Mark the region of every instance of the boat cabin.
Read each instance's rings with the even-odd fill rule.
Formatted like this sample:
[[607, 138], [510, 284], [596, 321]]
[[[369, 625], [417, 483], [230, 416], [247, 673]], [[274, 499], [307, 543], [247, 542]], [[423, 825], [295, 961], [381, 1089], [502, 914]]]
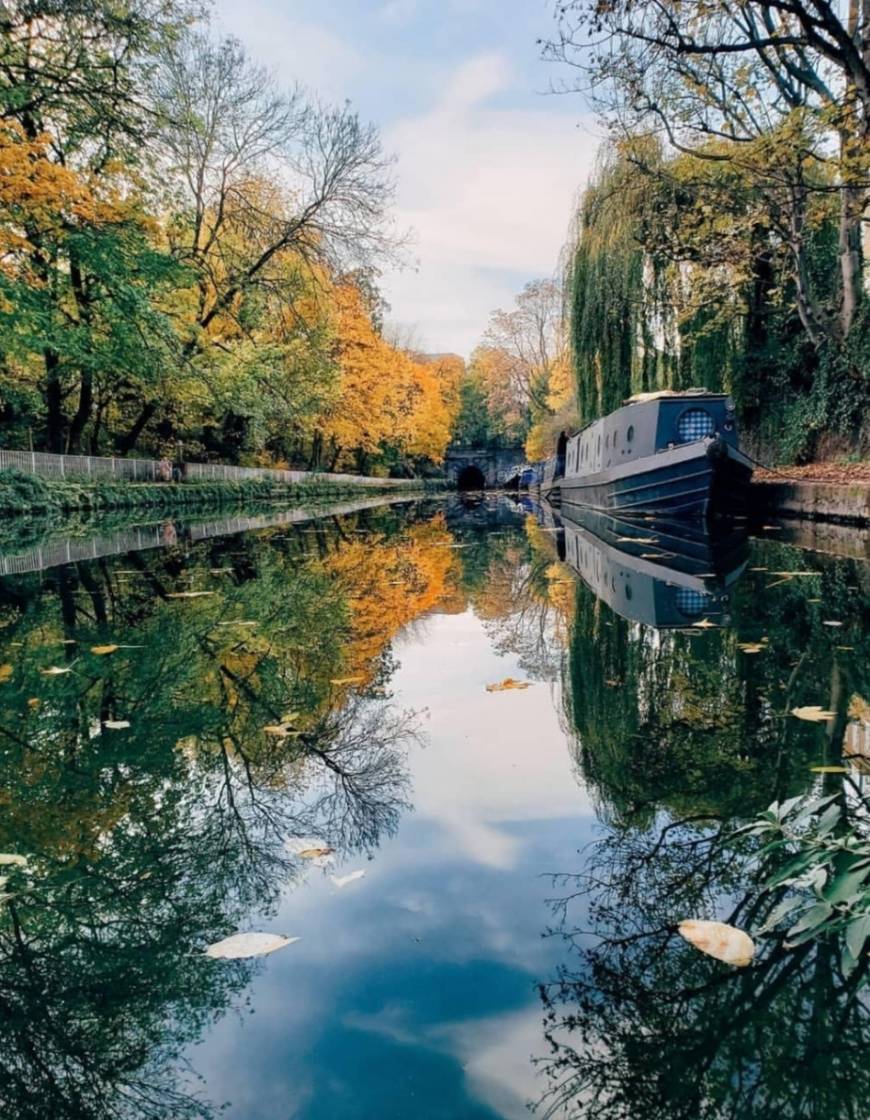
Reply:
[[631, 397], [626, 405], [603, 418], [590, 423], [568, 441], [564, 473], [566, 477], [591, 474], [622, 466], [664, 450], [718, 435], [724, 443], [737, 447], [737, 436], [734, 403], [727, 395], [700, 389], [681, 392], [664, 391]]

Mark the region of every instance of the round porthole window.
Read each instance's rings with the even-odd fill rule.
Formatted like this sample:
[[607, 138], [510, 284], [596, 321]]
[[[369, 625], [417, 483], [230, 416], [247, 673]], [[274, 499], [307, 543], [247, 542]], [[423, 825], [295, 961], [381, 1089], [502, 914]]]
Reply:
[[678, 421], [677, 430], [679, 442], [684, 443], [693, 442], [713, 435], [715, 427], [712, 415], [704, 409], [696, 408], [691, 408], [683, 412]]

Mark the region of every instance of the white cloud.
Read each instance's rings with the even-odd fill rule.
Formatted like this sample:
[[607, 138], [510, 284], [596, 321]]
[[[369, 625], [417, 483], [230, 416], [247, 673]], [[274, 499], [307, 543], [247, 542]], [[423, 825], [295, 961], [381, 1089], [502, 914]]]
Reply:
[[454, 72], [437, 104], [424, 114], [400, 120], [386, 131], [386, 146], [399, 154], [399, 222], [414, 229], [419, 266], [416, 274], [390, 274], [386, 289], [396, 320], [419, 322], [429, 347], [469, 352], [484, 328], [488, 312], [500, 304], [527, 279], [553, 273], [569, 222], [574, 196], [588, 174], [595, 152], [595, 141], [578, 127], [577, 115], [560, 108], [556, 100], [542, 97], [539, 108], [515, 108], [491, 102], [511, 89], [511, 70], [506, 56], [488, 52], [469, 59]]

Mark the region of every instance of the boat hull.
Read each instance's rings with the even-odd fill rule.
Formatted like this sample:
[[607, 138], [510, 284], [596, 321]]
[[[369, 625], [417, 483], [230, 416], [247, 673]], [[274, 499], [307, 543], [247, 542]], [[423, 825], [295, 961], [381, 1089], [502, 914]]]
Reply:
[[559, 481], [560, 503], [622, 514], [651, 514], [701, 520], [716, 514], [742, 514], [746, 512], [748, 488], [752, 473], [752, 462], [736, 449], [716, 439], [707, 439], [661, 451], [622, 467], [582, 476], [567, 476]]

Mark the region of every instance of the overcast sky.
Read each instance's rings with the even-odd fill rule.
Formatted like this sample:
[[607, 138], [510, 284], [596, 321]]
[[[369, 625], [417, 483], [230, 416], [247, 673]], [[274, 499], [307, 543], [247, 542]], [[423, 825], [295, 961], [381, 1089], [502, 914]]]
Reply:
[[508, 306], [525, 281], [553, 274], [570, 218], [573, 198], [589, 172], [597, 144], [596, 131], [579, 96], [554, 96], [545, 92], [558, 73], [539, 59], [538, 39], [551, 34], [553, 0], [215, 0], [217, 26], [241, 39], [256, 59], [269, 65], [288, 85], [297, 80], [326, 99], [351, 101], [362, 117], [380, 125], [387, 150], [397, 155], [398, 222], [414, 231], [411, 268], [384, 276], [382, 285], [395, 323], [416, 328], [419, 342], [428, 351], [452, 351], [467, 355], [479, 339], [491, 309]]

